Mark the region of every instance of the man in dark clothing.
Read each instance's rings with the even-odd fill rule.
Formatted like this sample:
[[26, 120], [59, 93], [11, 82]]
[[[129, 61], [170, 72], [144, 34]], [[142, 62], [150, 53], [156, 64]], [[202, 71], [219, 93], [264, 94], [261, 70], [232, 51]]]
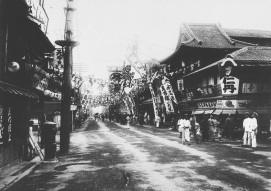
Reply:
[[234, 130], [235, 126], [236, 126], [232, 116], [233, 115], [229, 114], [228, 117], [225, 122], [225, 130], [226, 138], [228, 138], [234, 140], [235, 136], [234, 135]]
[[202, 141], [208, 141], [209, 137], [208, 133], [208, 129], [209, 125], [207, 115], [204, 115], [204, 116], [200, 124], [202, 135]]
[[196, 142], [197, 142], [196, 135], [196, 131], [195, 127], [196, 121], [196, 116], [193, 114], [192, 114], [190, 119], [191, 125], [191, 132]]

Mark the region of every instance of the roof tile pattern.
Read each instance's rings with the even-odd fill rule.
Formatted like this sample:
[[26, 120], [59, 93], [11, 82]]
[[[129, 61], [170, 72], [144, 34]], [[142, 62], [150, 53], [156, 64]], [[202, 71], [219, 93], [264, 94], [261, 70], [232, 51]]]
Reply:
[[246, 47], [242, 49], [241, 49], [230, 54], [228, 55], [231, 56], [234, 60], [239, 61], [247, 61], [264, 62], [271, 62], [271, 47]]
[[271, 31], [254, 30], [238, 29], [225, 29], [224, 27], [225, 32], [231, 37], [237, 37], [254, 38], [267, 38], [271, 39]]
[[183, 46], [181, 45], [200, 48], [207, 48], [226, 49], [238, 49], [242, 48], [246, 46], [251, 46], [254, 44], [250, 44], [245, 42], [237, 41], [233, 39], [230, 38], [223, 30], [219, 25], [215, 24], [184, 24], [183, 27], [188, 34], [186, 35], [188, 38], [191, 37], [193, 38], [188, 41], [184, 42], [177, 46]]
[[39, 96], [33, 92], [30, 91], [13, 85], [0, 81], [0, 93], [4, 92], [7, 93], [15, 95], [23, 96], [31, 99], [39, 99]]

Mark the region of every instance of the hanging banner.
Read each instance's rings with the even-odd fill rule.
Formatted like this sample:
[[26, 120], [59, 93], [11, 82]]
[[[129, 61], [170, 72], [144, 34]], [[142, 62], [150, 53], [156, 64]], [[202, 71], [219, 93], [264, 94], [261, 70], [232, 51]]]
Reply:
[[166, 83], [163, 85], [166, 91], [168, 96], [169, 96], [170, 100], [176, 103], [177, 105], [177, 100], [173, 91], [171, 84], [167, 82], [168, 83]]
[[160, 88], [160, 92], [161, 91], [163, 97], [166, 110], [167, 113], [173, 113], [174, 111], [173, 105], [171, 100], [167, 93], [166, 89], [165, 88], [163, 84]]
[[156, 103], [157, 103], [156, 97], [151, 83], [150, 82], [149, 87], [149, 88], [152, 96], [153, 104], [155, 119], [158, 115], [158, 108]]

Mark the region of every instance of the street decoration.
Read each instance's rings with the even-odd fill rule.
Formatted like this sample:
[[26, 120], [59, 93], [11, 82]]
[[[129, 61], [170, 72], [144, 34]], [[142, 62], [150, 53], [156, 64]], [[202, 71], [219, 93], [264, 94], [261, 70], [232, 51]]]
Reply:
[[158, 116], [158, 112], [157, 101], [152, 85], [152, 83], [149, 83], [149, 88], [151, 93], [153, 104], [155, 118], [159, 117]]
[[169, 96], [166, 90], [164, 85], [163, 84], [160, 88], [160, 90], [162, 94], [166, 110], [167, 113], [174, 113], [174, 109], [173, 106], [172, 101]]
[[8, 71], [12, 72], [16, 72], [20, 69], [20, 65], [16, 62], [9, 62], [8, 65]]

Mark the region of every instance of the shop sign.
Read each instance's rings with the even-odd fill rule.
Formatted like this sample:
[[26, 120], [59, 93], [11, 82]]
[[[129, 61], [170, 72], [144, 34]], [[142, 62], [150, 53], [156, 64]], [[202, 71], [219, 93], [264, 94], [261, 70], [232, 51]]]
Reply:
[[156, 118], [158, 115], [158, 108], [156, 102], [157, 104], [157, 100], [155, 99], [156, 97], [151, 83], [150, 82], [149, 87], [152, 97], [153, 102], [154, 114]]
[[221, 83], [222, 95], [225, 96], [238, 95], [239, 89], [239, 79], [235, 77], [231, 76], [226, 76], [221, 79]]
[[166, 90], [167, 94], [171, 100], [177, 104], [177, 101], [174, 93], [172, 87], [170, 83], [166, 83], [163, 85], [165, 90]]
[[177, 85], [178, 91], [183, 91], [184, 89], [184, 83], [183, 79], [179, 79], [178, 81], [177, 79]]
[[222, 102], [222, 108], [226, 109], [233, 108], [237, 108], [237, 100], [221, 100]]
[[237, 107], [240, 108], [244, 108], [242, 109], [249, 108], [265, 108], [269, 106], [268, 101], [269, 100], [256, 100], [258, 101], [254, 100], [237, 100]]
[[29, 10], [28, 15], [29, 13], [29, 18], [36, 23], [41, 26], [41, 30], [45, 33], [46, 33], [48, 24], [48, 20], [49, 20], [47, 15], [43, 7], [41, 6], [40, 5], [39, 0], [25, 0], [26, 4], [29, 6]]
[[257, 83], [243, 83], [242, 88], [242, 93], [271, 93], [271, 84]]
[[217, 100], [216, 107], [217, 108], [223, 108], [223, 101], [221, 100]]
[[162, 94], [163, 97], [166, 110], [167, 113], [171, 113], [175, 111], [174, 110], [172, 102], [170, 98], [167, 93], [166, 89], [165, 88], [163, 84], [160, 88], [160, 90]]
[[199, 109], [200, 108], [215, 108], [217, 103], [216, 101], [211, 101], [213, 102], [201, 102], [197, 103]]

